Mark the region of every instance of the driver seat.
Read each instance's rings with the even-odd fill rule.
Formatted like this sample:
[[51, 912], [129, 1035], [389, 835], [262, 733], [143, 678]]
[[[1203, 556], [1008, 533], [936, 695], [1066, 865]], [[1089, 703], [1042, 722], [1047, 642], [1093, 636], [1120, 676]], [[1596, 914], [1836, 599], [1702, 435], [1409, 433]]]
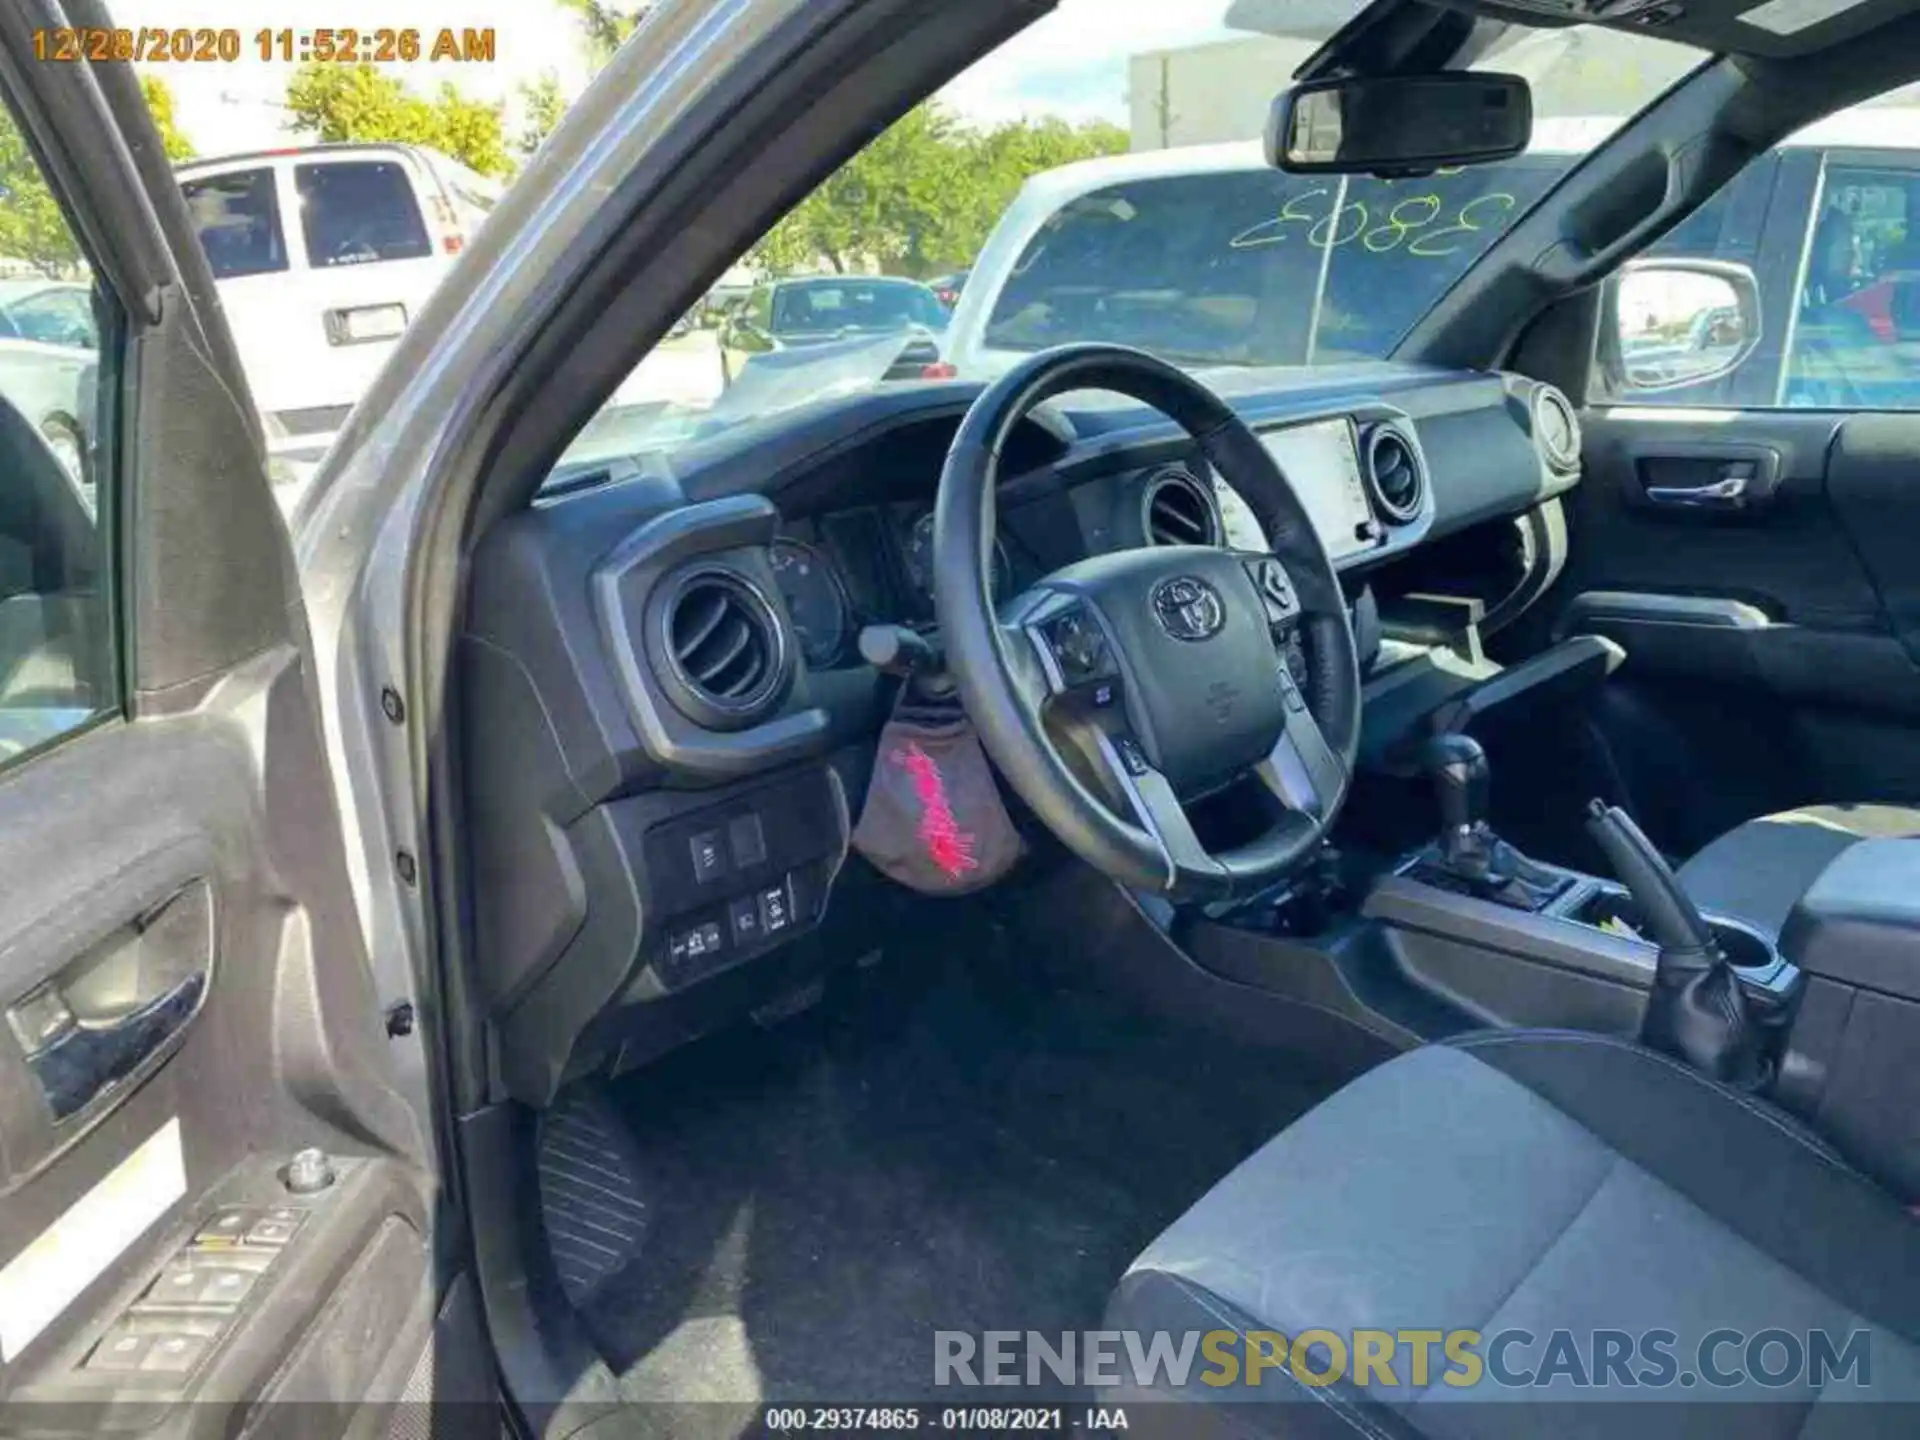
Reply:
[[[1282, 1368], [1207, 1384], [1203, 1349], [1183, 1384], [1131, 1375], [1104, 1399], [1210, 1401], [1180, 1408], [1179, 1434], [1406, 1437], [1571, 1434], [1594, 1437], [1911, 1435], [1920, 1391], [1920, 1223], [1784, 1114], [1640, 1046], [1607, 1036], [1550, 1030], [1479, 1033], [1410, 1052], [1372, 1070], [1309, 1112], [1225, 1178], [1138, 1256], [1112, 1296], [1106, 1324], [1150, 1344], [1156, 1332], [1239, 1332], [1229, 1351], [1243, 1356], [1248, 1332], [1334, 1331], [1349, 1351], [1345, 1371], [1333, 1384], [1305, 1385]], [[1713, 1374], [1686, 1385], [1707, 1337], [1730, 1327], [1828, 1336], [1838, 1355], [1856, 1330], [1870, 1331], [1865, 1385], [1841, 1375], [1817, 1391], [1802, 1371], [1775, 1385], [1748, 1378], [1745, 1340], [1712, 1350]], [[1424, 1387], [1416, 1384], [1406, 1343], [1365, 1388], [1353, 1383], [1352, 1333], [1475, 1330], [1489, 1375], [1472, 1388], [1444, 1382], [1451, 1363], [1435, 1339]], [[1578, 1373], [1545, 1364], [1553, 1332], [1569, 1331], [1580, 1357], [1595, 1354], [1595, 1332], [1672, 1332], [1673, 1375], [1663, 1387], [1646, 1383], [1657, 1363], [1634, 1352], [1618, 1364], [1642, 1382], [1577, 1384]], [[1313, 1344], [1309, 1370], [1324, 1375], [1335, 1352]], [[1769, 1373], [1784, 1366], [1777, 1347], [1760, 1364]], [[1495, 1383], [1495, 1346], [1502, 1374], [1535, 1382]]]

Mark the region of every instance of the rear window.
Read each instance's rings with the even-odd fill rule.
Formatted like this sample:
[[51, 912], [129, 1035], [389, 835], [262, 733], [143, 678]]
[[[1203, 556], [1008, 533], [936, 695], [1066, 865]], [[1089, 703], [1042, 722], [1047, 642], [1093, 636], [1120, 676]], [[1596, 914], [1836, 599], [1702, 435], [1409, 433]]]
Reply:
[[943, 328], [948, 315], [933, 294], [916, 286], [849, 283], [779, 287], [774, 296], [773, 328], [776, 333], [816, 330], [888, 330], [916, 324]]
[[265, 167], [182, 181], [181, 188], [188, 212], [216, 280], [284, 271], [288, 264], [272, 170]]
[[1453, 281], [1573, 162], [1556, 155], [1408, 180], [1291, 176], [1272, 170], [1222, 172], [1125, 182], [1075, 199], [1053, 215], [1027, 245], [988, 319], [984, 342], [991, 348], [1028, 351], [1071, 341], [1108, 341], [1146, 348], [1175, 362], [1192, 365], [1285, 365], [1383, 356]]
[[407, 168], [397, 161], [366, 160], [296, 165], [296, 186], [300, 199], [309, 265], [324, 268], [427, 257], [434, 252]]

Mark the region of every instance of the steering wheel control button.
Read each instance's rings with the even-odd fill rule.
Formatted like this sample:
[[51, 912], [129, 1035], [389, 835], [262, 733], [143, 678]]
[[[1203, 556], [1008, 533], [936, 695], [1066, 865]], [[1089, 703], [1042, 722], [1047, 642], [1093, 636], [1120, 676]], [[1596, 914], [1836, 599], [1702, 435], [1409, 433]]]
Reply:
[[1134, 739], [1129, 736], [1119, 736], [1114, 741], [1115, 749], [1127, 774], [1136, 778], [1149, 774], [1151, 768], [1144, 753]]
[[1298, 600], [1284, 569], [1276, 559], [1263, 557], [1248, 562], [1246, 567], [1258, 590], [1271, 618], [1277, 620], [1290, 618], [1299, 612]]
[[1066, 685], [1075, 686], [1116, 674], [1111, 654], [1098, 624], [1083, 610], [1075, 608], [1045, 623], [1042, 630]]
[[100, 1341], [84, 1364], [86, 1370], [99, 1373], [127, 1373], [139, 1371], [151, 1347], [153, 1336], [117, 1329], [111, 1331]]
[[756, 812], [731, 819], [728, 826], [728, 839], [734, 866], [740, 871], [765, 863], [768, 851], [760, 817]]
[[729, 910], [731, 931], [734, 943], [739, 946], [749, 946], [764, 938], [757, 897], [749, 895], [733, 900]]
[[718, 881], [728, 873], [728, 865], [721, 832], [717, 830], [705, 830], [690, 836], [689, 848], [694, 876], [697, 883], [706, 884]]
[[788, 929], [794, 922], [794, 913], [785, 880], [778, 885], [762, 890], [757, 897], [759, 913], [764, 933], [770, 936]]
[[1304, 713], [1307, 709], [1306, 700], [1290, 674], [1283, 666], [1279, 676], [1280, 685], [1286, 708], [1291, 712], [1297, 714]]

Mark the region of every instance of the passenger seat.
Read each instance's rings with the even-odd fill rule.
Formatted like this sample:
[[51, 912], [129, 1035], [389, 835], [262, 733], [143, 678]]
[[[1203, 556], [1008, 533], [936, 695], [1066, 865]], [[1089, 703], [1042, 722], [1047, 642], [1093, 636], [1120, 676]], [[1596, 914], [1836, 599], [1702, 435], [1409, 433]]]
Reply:
[[1764, 817], [1743, 824], [1707, 845], [1680, 868], [1679, 875], [1685, 888], [1702, 910], [1741, 919], [1776, 940], [1794, 905], [1832, 861], [1847, 848], [1864, 839], [1920, 837], [1920, 808], [1864, 803], [1813, 806]]

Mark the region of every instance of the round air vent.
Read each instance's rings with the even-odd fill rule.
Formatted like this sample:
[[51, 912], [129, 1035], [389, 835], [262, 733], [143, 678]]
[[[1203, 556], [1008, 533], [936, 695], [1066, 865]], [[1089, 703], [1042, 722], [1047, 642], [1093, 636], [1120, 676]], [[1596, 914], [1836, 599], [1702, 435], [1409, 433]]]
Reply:
[[1185, 545], [1218, 546], [1221, 536], [1221, 522], [1212, 495], [1201, 481], [1184, 468], [1171, 468], [1157, 473], [1146, 482], [1142, 499], [1142, 525], [1149, 543], [1156, 546]]
[[1549, 385], [1542, 384], [1535, 389], [1533, 404], [1533, 431], [1536, 442], [1550, 468], [1562, 473], [1573, 473], [1581, 467], [1581, 435], [1579, 423], [1571, 403], [1563, 393]]
[[1386, 518], [1395, 523], [1404, 524], [1417, 518], [1424, 499], [1426, 485], [1423, 467], [1411, 438], [1392, 424], [1380, 424], [1368, 433], [1365, 450], [1366, 476], [1376, 501]]
[[785, 633], [770, 602], [755, 583], [734, 569], [711, 566], [692, 571], [675, 581], [660, 611], [660, 640], [670, 698], [689, 718], [712, 729], [742, 728], [762, 718], [779, 699], [790, 672]]

